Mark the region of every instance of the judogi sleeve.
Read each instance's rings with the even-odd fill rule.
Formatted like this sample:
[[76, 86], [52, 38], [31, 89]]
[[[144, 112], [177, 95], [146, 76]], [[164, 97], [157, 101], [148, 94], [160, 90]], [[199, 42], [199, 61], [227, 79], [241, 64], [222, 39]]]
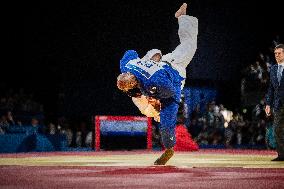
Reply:
[[127, 63], [131, 60], [138, 58], [138, 53], [134, 50], [129, 50], [125, 52], [124, 55], [120, 61], [120, 69], [122, 73], [126, 72], [126, 67], [125, 67]]

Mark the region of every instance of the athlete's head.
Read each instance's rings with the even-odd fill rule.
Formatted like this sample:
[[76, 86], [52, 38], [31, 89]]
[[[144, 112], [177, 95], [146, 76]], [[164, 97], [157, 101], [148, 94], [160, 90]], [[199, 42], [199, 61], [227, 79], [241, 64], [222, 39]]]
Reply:
[[278, 44], [275, 48], [274, 50], [275, 58], [277, 62], [278, 63], [282, 63], [284, 60], [284, 44]]
[[137, 97], [142, 95], [140, 90], [139, 87], [139, 83], [136, 77], [132, 74], [128, 72], [120, 74], [117, 78], [117, 85], [118, 89], [122, 90], [123, 92], [127, 93], [128, 96], [133, 97]]
[[150, 60], [152, 60], [156, 62], [160, 62], [161, 58], [161, 54], [157, 53], [151, 57]]

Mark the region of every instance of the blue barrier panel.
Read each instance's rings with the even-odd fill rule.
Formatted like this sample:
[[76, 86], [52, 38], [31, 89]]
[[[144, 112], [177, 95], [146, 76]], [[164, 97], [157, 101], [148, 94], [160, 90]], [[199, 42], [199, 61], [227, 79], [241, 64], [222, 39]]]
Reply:
[[68, 146], [67, 137], [65, 134], [57, 134], [55, 135], [45, 135], [46, 138], [51, 142], [53, 146], [55, 151], [63, 151], [67, 150]]
[[23, 152], [28, 152], [35, 151], [39, 152], [48, 151], [62, 151], [66, 150], [68, 146], [67, 142], [67, 138], [66, 135], [62, 134], [52, 135], [45, 135], [33, 133], [34, 134], [26, 134], [19, 133], [15, 134], [8, 134], [0, 135], [0, 153], [4, 153]]
[[37, 134], [36, 137], [36, 146], [35, 151], [40, 152], [56, 151], [55, 150], [55, 149], [52, 143], [45, 135]]
[[0, 135], [0, 152], [2, 153], [21, 152], [31, 151], [35, 148], [34, 137], [35, 136], [23, 134], [6, 134], [4, 135]]

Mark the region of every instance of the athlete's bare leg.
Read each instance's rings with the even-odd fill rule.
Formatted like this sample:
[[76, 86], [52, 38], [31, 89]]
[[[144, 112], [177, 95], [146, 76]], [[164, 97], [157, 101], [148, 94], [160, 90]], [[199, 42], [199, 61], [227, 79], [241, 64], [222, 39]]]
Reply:
[[179, 9], [175, 14], [176, 19], [177, 18], [182, 15], [186, 15], [187, 4], [185, 3], [183, 3]]

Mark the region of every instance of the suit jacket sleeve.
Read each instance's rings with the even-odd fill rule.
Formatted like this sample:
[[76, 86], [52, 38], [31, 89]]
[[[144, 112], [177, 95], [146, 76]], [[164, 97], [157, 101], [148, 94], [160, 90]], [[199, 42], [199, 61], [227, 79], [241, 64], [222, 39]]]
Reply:
[[266, 104], [270, 106], [272, 106], [273, 102], [274, 94], [274, 88], [272, 82], [272, 75], [273, 71], [271, 69], [270, 76], [270, 82], [267, 94], [266, 95]]

